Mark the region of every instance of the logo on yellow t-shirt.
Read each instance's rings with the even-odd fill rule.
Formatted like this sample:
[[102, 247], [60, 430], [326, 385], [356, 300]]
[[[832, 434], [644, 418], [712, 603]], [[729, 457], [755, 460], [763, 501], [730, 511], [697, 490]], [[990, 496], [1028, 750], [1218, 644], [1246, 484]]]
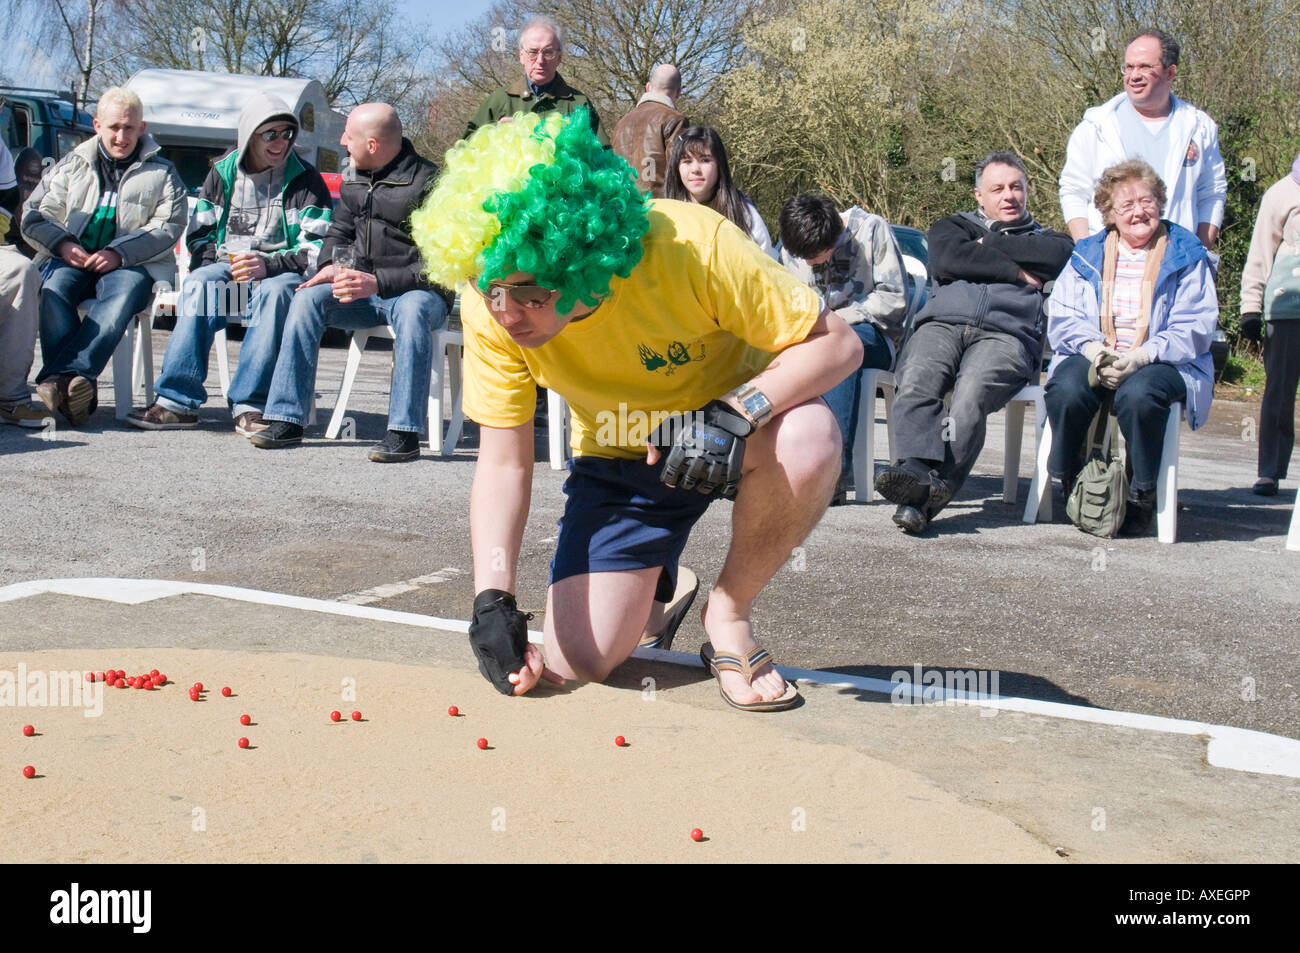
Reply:
[[706, 349], [702, 339], [697, 339], [689, 344], [679, 341], [672, 341], [665, 349], [666, 354], [660, 352], [650, 345], [643, 343], [638, 347], [639, 359], [647, 371], [653, 372], [666, 367], [665, 376], [671, 376], [678, 368], [694, 361], [700, 361], [705, 357]]

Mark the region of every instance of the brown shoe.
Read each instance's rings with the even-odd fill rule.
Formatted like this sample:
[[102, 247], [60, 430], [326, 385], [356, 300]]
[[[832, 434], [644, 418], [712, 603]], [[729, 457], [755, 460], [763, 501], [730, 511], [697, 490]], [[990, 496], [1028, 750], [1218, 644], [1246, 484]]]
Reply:
[[66, 375], [55, 375], [38, 384], [36, 388], [36, 395], [51, 413], [56, 412], [63, 413], [67, 392], [67, 383], [69, 379]]
[[171, 411], [156, 403], [142, 411], [132, 411], [125, 420], [129, 425], [146, 430], [169, 430], [198, 429], [198, 418], [196, 414], [179, 414]]
[[46, 420], [52, 420], [50, 413], [42, 404], [25, 401], [21, 401], [11, 405], [0, 405], [0, 421], [31, 429], [39, 429], [43, 427]]
[[268, 425], [264, 422], [262, 412], [250, 411], [242, 413], [237, 417], [235, 429], [236, 433], [249, 438], [268, 429]]
[[78, 427], [86, 423], [97, 406], [97, 389], [96, 382], [75, 374], [68, 383], [64, 411], [64, 415], [71, 426]]

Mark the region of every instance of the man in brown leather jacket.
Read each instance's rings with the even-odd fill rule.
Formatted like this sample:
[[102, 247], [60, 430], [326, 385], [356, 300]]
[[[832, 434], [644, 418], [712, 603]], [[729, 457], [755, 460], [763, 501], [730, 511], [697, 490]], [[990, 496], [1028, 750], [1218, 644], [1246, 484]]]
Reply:
[[636, 173], [643, 190], [649, 190], [655, 198], [663, 198], [668, 156], [673, 142], [687, 125], [685, 116], [674, 107], [681, 94], [681, 74], [673, 64], [660, 64], [654, 70], [636, 107], [619, 121], [614, 130], [612, 141], [613, 151], [625, 159]]

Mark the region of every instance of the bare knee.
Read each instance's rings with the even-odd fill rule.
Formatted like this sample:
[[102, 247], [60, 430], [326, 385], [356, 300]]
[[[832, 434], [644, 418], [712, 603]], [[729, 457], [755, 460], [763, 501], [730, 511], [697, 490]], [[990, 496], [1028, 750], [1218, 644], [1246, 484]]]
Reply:
[[790, 409], [780, 416], [773, 434], [770, 452], [773, 458], [789, 476], [792, 483], [798, 483], [810, 477], [819, 478], [831, 469], [838, 477], [842, 446], [842, 438], [832, 413], [822, 400], [812, 400]]

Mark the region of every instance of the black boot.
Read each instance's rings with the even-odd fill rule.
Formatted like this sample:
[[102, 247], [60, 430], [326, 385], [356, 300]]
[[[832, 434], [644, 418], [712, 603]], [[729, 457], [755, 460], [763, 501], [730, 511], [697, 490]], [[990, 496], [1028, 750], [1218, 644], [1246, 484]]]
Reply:
[[1156, 508], [1156, 490], [1135, 490], [1130, 488], [1127, 500], [1125, 519], [1119, 531], [1120, 537], [1139, 537], [1147, 534]]
[[892, 518], [895, 523], [906, 532], [912, 535], [919, 535], [925, 532], [929, 525], [929, 520], [921, 508], [904, 504], [898, 507]]
[[875, 479], [875, 488], [884, 498], [901, 506], [920, 507], [928, 500], [935, 475], [934, 470], [925, 462], [912, 458], [881, 467], [877, 472]]

